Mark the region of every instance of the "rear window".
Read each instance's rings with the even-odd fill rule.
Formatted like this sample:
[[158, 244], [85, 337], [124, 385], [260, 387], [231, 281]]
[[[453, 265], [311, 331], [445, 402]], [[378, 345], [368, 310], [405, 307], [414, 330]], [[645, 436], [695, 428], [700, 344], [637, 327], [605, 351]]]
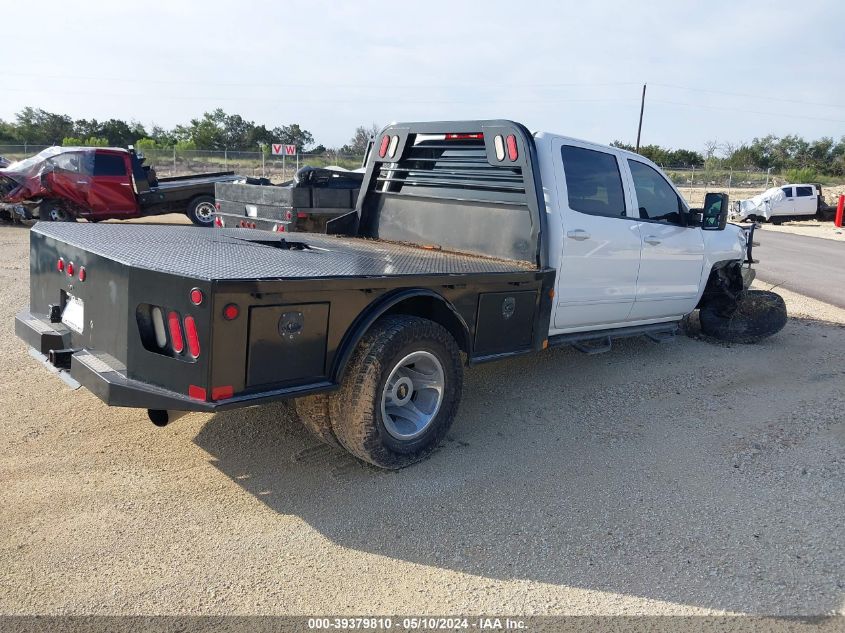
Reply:
[[810, 197], [814, 195], [813, 186], [800, 186], [795, 188], [797, 197]]
[[124, 157], [120, 155], [101, 153], [96, 153], [94, 164], [94, 176], [122, 176], [126, 175], [126, 170]]
[[622, 182], [616, 157], [612, 154], [563, 144], [561, 151], [567, 188], [569, 207], [575, 211], [595, 215], [618, 217], [626, 215]]

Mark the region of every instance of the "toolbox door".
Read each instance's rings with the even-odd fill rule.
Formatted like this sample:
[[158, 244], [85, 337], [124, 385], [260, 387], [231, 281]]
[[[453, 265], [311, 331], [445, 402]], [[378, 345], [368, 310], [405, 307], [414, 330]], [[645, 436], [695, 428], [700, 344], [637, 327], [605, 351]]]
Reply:
[[325, 376], [326, 341], [329, 310], [329, 303], [311, 303], [252, 307], [250, 311], [249, 334], [249, 345], [246, 382], [248, 388], [266, 385], [291, 385], [312, 382]]

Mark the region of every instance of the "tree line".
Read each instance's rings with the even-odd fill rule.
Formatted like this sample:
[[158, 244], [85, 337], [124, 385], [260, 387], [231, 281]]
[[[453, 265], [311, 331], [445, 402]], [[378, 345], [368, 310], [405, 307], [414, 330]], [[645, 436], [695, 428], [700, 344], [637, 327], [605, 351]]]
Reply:
[[[845, 175], [845, 135], [836, 142], [831, 136], [813, 140], [807, 140], [797, 135], [782, 136], [768, 135], [761, 138], [755, 138], [749, 143], [737, 143], [710, 141], [704, 143], [703, 152], [681, 149], [675, 150], [654, 145], [640, 147], [639, 153], [665, 168], [685, 168], [726, 169], [782, 173], [788, 171], [801, 171], [806, 175], [819, 174], [837, 176]], [[636, 151], [633, 146], [615, 140], [611, 145], [631, 151]]]
[[[124, 147], [131, 144], [141, 149], [174, 148], [185, 150], [205, 150], [258, 151], [260, 147], [267, 151], [272, 143], [294, 144], [299, 152], [322, 153], [328, 151], [325, 146], [315, 143], [312, 133], [296, 123], [271, 127], [248, 120], [237, 114], [229, 114], [218, 108], [186, 123], [168, 129], [155, 125], [148, 128], [138, 121], [82, 119], [75, 120], [67, 115], [54, 113], [38, 108], [26, 107], [16, 114], [13, 121], [0, 120], [0, 144], [28, 145], [103, 146]], [[370, 135], [378, 131], [378, 125], [360, 126], [347, 144], [332, 151], [359, 155], [364, 153]]]
[[[381, 129], [375, 124], [357, 127], [349, 141], [341, 147], [328, 149], [321, 144], [316, 144], [312, 133], [296, 123], [271, 127], [248, 120], [237, 114], [230, 114], [219, 108], [170, 129], [155, 125], [148, 128], [137, 121], [82, 119], [75, 120], [68, 116], [26, 106], [10, 121], [0, 120], [0, 144], [126, 146], [131, 144], [141, 149], [172, 148], [191, 150], [269, 151], [270, 143], [295, 144], [299, 152], [320, 154], [329, 151], [362, 156], [370, 139]], [[703, 151], [667, 148], [652, 144], [641, 147], [639, 153], [665, 168], [715, 168], [754, 171], [774, 171], [803, 170], [807, 173], [841, 176], [845, 175], [845, 135], [836, 142], [831, 136], [809, 141], [797, 135], [776, 136], [768, 135], [745, 143], [704, 142]], [[632, 146], [615, 140], [611, 145], [634, 151]]]

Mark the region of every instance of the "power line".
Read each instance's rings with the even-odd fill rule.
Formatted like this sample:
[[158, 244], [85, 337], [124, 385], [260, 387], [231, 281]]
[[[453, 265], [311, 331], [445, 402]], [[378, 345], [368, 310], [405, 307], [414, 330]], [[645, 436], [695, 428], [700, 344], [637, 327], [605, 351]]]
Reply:
[[736, 93], [724, 91], [692, 87], [670, 84], [665, 84], [653, 82], [652, 85], [667, 88], [714, 94], [747, 98], [762, 99], [766, 101], [775, 101], [805, 105], [834, 108], [841, 109], [845, 109], [845, 104], [833, 104], [813, 102], [779, 97], [774, 97], [769, 95]]
[[[327, 98], [293, 99], [253, 96], [216, 96], [159, 94], [151, 93], [125, 93], [37, 88], [33, 89], [15, 88], [4, 88], [3, 91], [19, 92], [108, 97], [133, 98], [154, 96], [158, 100], [180, 100], [218, 102], [226, 101], [233, 102], [247, 101], [252, 102], [257, 101], [280, 104], [316, 104], [327, 103]], [[407, 104], [478, 104], [478, 98], [466, 98], [458, 99], [452, 98], [436, 99], [404, 98], [400, 99], [394, 98], [386, 101], [384, 97], [332, 97], [331, 103], [384, 103]], [[497, 98], [491, 100], [496, 103], [568, 103], [572, 102], [599, 103], [630, 103], [627, 99], [609, 98], [547, 98], [537, 99]], [[490, 103], [491, 99], [485, 99], [486, 103]]]
[[670, 105], [729, 111], [758, 115], [773, 116], [784, 118], [796, 118], [814, 120], [838, 123], [845, 123], [845, 120], [841, 120], [835, 119], [802, 115], [795, 115], [782, 113], [747, 110], [724, 106], [718, 106], [702, 104], [689, 103], [651, 99], [650, 102], [655, 103]]
[[[282, 78], [266, 78], [262, 81], [250, 82], [222, 82], [207, 80], [185, 79], [150, 79], [144, 78], [143, 84], [182, 85], [209, 85], [231, 87], [258, 87], [265, 89], [273, 82], [284, 88], [341, 88], [384, 89], [384, 84], [344, 83], [325, 80], [321, 82], [301, 83], [291, 83]], [[122, 82], [138, 84], [137, 78], [88, 76], [70, 74], [52, 75], [34, 72], [30, 73], [23, 73], [0, 70], [0, 76], [46, 79], [67, 79], [76, 81], [80, 80], [102, 82]], [[557, 83], [508, 83], [509, 87], [544, 88], [597, 87], [612, 87], [639, 84], [631, 81], [619, 82], [579, 82]], [[476, 89], [483, 86], [479, 82], [465, 81], [459, 83], [451, 83], [431, 84], [427, 83], [399, 84], [391, 83], [390, 89], [403, 88], [413, 89], [422, 88], [455, 88]], [[489, 82], [486, 87], [493, 89], [501, 89], [501, 81]]]

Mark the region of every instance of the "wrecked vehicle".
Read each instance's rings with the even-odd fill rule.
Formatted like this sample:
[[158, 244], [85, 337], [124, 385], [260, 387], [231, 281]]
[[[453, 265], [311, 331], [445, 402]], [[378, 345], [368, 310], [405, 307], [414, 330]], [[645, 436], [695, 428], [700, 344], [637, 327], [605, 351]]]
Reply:
[[727, 224], [727, 195], [708, 192], [703, 209], [692, 209], [658, 166], [636, 153], [553, 134], [531, 132], [513, 120], [398, 123], [384, 128], [371, 152], [354, 210], [328, 222], [327, 233], [282, 233], [231, 227], [209, 231], [180, 226], [39, 224], [30, 232], [30, 304], [16, 316], [15, 330], [39, 358], [72, 386], [85, 386], [109, 405], [147, 409], [152, 422], [163, 427], [185, 411], [215, 412], [291, 398], [302, 423], [320, 440], [382, 468], [400, 468], [427, 457], [444, 438], [459, 408], [464, 367], [568, 345], [588, 354], [610, 351], [614, 339], [643, 335], [655, 342], [672, 340], [685, 316], [699, 309], [703, 333], [725, 340], [752, 343], [777, 332], [787, 320], [782, 298], [773, 293], [749, 289], [754, 228]]
[[731, 219], [738, 221], [770, 221], [776, 223], [792, 218], [803, 218], [817, 216], [824, 217], [827, 208], [821, 195], [820, 187], [813, 184], [792, 184], [771, 188], [749, 199], [736, 201], [731, 212]]
[[158, 179], [154, 169], [143, 164], [145, 159], [131, 148], [51, 147], [34, 156], [11, 164], [0, 170], [0, 201], [6, 213], [23, 220], [36, 219], [58, 221], [125, 219], [169, 213], [185, 213], [194, 224], [210, 227], [213, 221], [215, 182], [230, 182], [244, 179], [229, 171]]
[[2, 168], [6, 167], [11, 164], [12, 161], [11, 161], [3, 156], [0, 155], [0, 168]]

